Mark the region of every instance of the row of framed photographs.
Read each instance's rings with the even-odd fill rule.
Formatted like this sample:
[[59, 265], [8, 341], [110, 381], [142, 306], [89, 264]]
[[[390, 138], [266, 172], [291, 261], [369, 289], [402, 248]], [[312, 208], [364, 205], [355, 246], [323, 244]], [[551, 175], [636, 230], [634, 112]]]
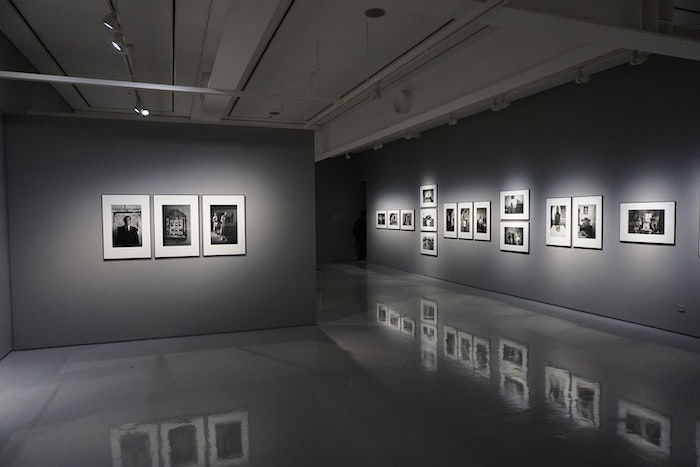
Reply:
[[[200, 257], [200, 195], [137, 195], [103, 194], [102, 198], [103, 260], [152, 258], [151, 203], [152, 197], [155, 252], [155, 258], [180, 257]], [[242, 255], [246, 254], [245, 195], [201, 195], [202, 229], [201, 244], [203, 256]]]
[[376, 210], [375, 223], [377, 229], [402, 230], [411, 231], [415, 230], [414, 220], [415, 212], [413, 209], [401, 210], [395, 209], [393, 210]]

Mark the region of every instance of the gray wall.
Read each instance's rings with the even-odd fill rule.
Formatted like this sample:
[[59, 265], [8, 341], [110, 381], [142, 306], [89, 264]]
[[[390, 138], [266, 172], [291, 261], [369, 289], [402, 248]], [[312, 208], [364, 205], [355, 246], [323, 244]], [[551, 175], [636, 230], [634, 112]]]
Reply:
[[[7, 116], [6, 135], [15, 349], [311, 324], [315, 318], [315, 285], [314, 176], [312, 134], [307, 132], [162, 123]], [[102, 261], [101, 193], [148, 194], [246, 194], [247, 256], [114, 261]]]
[[357, 165], [353, 160], [347, 160], [343, 157], [324, 160], [316, 164], [316, 198], [317, 262], [324, 262], [356, 260], [355, 239], [352, 234], [353, 225], [365, 207], [365, 184], [358, 178]]
[[2, 114], [0, 114], [0, 359], [12, 349], [12, 335], [10, 278], [9, 257], [8, 230], [7, 193], [5, 158], [4, 131], [4, 123]]
[[[501, 112], [485, 112], [460, 121], [455, 127], [444, 126], [424, 133], [421, 139], [387, 144], [382, 151], [370, 151], [359, 156], [368, 182], [367, 206], [370, 217], [376, 209], [418, 208], [418, 193], [420, 184], [438, 183], [438, 205], [447, 202], [491, 200], [493, 226], [498, 227], [498, 196], [499, 190], [531, 188], [530, 254], [526, 255], [499, 251], [498, 230], [494, 227], [491, 243], [439, 238], [438, 258], [419, 255], [418, 232], [376, 230], [371, 221], [368, 230], [368, 261], [382, 265], [700, 337], [700, 260], [698, 253], [700, 198], [700, 96], [697, 85], [700, 74], [700, 63], [655, 56], [640, 67], [622, 66], [594, 76], [587, 85], [569, 84], [517, 102]], [[544, 246], [544, 209], [546, 197], [604, 195], [604, 243], [602, 251]], [[619, 243], [619, 203], [627, 201], [670, 201], [677, 201], [676, 246], [665, 246]], [[675, 311], [678, 303], [688, 307], [685, 315]]]

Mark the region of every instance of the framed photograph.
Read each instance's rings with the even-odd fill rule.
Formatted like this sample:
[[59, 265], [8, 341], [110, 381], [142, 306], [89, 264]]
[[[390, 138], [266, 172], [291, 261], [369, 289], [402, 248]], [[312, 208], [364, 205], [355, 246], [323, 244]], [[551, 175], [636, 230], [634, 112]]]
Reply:
[[580, 425], [588, 427], [600, 427], [600, 383], [594, 382], [576, 376], [572, 376], [572, 418]]
[[204, 419], [201, 417], [190, 421], [178, 422], [164, 422], [160, 424], [161, 455], [164, 467], [206, 465], [206, 448], [204, 432], [205, 428], [204, 423]]
[[424, 255], [437, 256], [437, 234], [430, 232], [421, 232], [420, 241], [420, 253]]
[[500, 222], [500, 250], [505, 251], [529, 254], [529, 222], [505, 221]]
[[387, 211], [385, 210], [377, 210], [376, 213], [376, 228], [379, 229], [387, 229]]
[[567, 370], [545, 365], [545, 397], [548, 403], [556, 410], [568, 416], [571, 410], [571, 372]]
[[501, 211], [500, 220], [529, 220], [529, 202], [530, 192], [529, 188], [524, 190], [519, 190], [501, 191], [500, 194]]
[[207, 233], [203, 235], [203, 256], [234, 255], [244, 255], [246, 251], [245, 201], [245, 197], [241, 195], [202, 195], [203, 231]]
[[400, 328], [402, 333], [408, 334], [415, 337], [415, 322], [412, 318], [405, 316], [401, 316], [400, 321]]
[[387, 219], [388, 223], [387, 228], [391, 230], [400, 230], [400, 210], [387, 210]]
[[420, 187], [420, 207], [423, 208], [437, 207], [437, 185], [425, 185]]
[[574, 197], [572, 203], [572, 215], [574, 219], [572, 223], [572, 247], [578, 248], [602, 249], [603, 225], [603, 196], [588, 196], [586, 197]]
[[423, 231], [433, 232], [437, 232], [437, 208], [429, 208], [427, 209], [420, 209], [420, 230]]
[[457, 238], [457, 203], [444, 203], [443, 206], [443, 220], [444, 238]]
[[671, 420], [655, 411], [632, 403], [621, 399], [618, 402], [617, 433], [625, 439], [643, 449], [665, 456], [670, 455], [671, 437]]
[[438, 303], [432, 300], [422, 298], [420, 299], [421, 305], [421, 321], [426, 323], [433, 324], [437, 325], [438, 309]]
[[490, 210], [491, 206], [491, 201], [485, 201], [481, 202], [474, 202], [474, 240], [483, 241], [491, 241], [491, 231], [490, 227], [491, 223], [491, 214]]
[[638, 202], [634, 203], [620, 203], [620, 242], [627, 242], [675, 245], [675, 202]]
[[104, 260], [115, 259], [122, 259], [151, 258], [152, 254], [151, 248], [150, 203], [150, 195], [102, 195], [103, 247], [103, 256]]
[[208, 446], [208, 453], [209, 465], [212, 467], [229, 467], [227, 466], [246, 464], [249, 460], [249, 433], [248, 414], [247, 410], [240, 410], [232, 412], [207, 416]]
[[571, 247], [571, 198], [550, 198], [546, 199], [546, 245], [551, 246]]
[[110, 438], [111, 450], [113, 461], [112, 465], [115, 467], [126, 467], [134, 465], [138, 465], [156, 467], [160, 465], [158, 449], [158, 429], [157, 424], [138, 425], [132, 424], [127, 424], [117, 428], [112, 428]]
[[458, 204], [457, 214], [458, 222], [458, 238], [470, 240], [473, 239], [473, 231], [474, 203], [470, 202], [462, 202]]
[[415, 214], [414, 209], [408, 210], [400, 210], [401, 226], [400, 225], [401, 230], [411, 231], [415, 230], [415, 219], [414, 221]]
[[153, 195], [155, 230], [155, 258], [200, 256], [199, 219], [199, 203], [197, 195]]

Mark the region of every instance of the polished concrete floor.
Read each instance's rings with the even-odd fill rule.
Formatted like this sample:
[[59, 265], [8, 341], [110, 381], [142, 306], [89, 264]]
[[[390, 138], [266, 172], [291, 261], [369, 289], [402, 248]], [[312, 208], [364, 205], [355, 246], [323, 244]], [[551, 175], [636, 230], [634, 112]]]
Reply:
[[0, 362], [0, 466], [218, 466], [241, 465], [274, 466], [506, 466], [697, 465], [700, 446], [700, 341], [376, 267], [335, 264], [321, 266], [319, 281], [319, 327], [311, 327], [15, 352]]

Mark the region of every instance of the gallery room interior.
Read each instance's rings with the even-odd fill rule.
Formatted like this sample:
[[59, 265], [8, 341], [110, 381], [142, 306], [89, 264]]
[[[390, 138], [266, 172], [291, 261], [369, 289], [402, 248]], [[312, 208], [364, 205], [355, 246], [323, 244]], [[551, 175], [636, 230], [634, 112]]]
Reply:
[[0, 0], [0, 466], [457, 466], [700, 466], [700, 2], [693, 0], [345, 0]]

